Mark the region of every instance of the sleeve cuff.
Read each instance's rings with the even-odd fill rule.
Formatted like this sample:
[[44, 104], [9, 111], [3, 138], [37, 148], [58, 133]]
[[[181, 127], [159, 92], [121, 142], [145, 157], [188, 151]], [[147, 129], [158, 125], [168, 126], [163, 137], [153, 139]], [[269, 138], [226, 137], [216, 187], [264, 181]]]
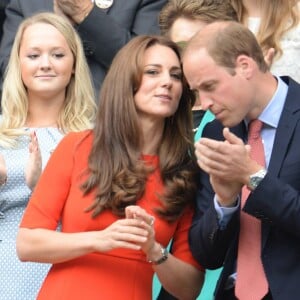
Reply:
[[227, 225], [234, 212], [236, 212], [239, 207], [240, 203], [240, 196], [237, 197], [236, 205], [233, 207], [222, 207], [218, 202], [217, 196], [215, 194], [214, 199], [214, 206], [217, 213], [219, 224], [221, 229], [227, 228], [226, 227]]

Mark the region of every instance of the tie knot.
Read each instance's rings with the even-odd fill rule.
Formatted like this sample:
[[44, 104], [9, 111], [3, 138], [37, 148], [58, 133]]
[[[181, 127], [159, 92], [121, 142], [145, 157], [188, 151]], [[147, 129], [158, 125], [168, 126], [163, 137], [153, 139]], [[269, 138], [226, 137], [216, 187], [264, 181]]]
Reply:
[[253, 120], [249, 123], [248, 134], [248, 138], [254, 138], [254, 139], [259, 137], [260, 136], [260, 132], [262, 128], [263, 124], [263, 122], [257, 119], [254, 120]]

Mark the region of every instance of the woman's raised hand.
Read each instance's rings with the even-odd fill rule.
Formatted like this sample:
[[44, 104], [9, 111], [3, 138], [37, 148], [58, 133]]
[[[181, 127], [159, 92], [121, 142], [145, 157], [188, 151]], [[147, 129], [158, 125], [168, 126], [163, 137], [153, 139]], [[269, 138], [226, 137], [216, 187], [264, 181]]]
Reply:
[[35, 132], [31, 132], [30, 134], [30, 138], [31, 140], [29, 144], [29, 160], [26, 166], [25, 173], [25, 179], [28, 186], [32, 191], [35, 187], [41, 174], [42, 170], [42, 159], [40, 150], [37, 137]]

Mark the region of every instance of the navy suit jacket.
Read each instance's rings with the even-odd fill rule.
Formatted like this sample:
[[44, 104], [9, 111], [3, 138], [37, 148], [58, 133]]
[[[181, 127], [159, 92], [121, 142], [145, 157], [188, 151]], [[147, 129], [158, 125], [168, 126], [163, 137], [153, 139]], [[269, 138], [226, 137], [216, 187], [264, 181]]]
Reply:
[[[257, 188], [250, 195], [243, 209], [247, 213], [261, 220], [262, 224], [262, 244], [261, 257], [271, 293], [274, 300], [296, 300], [300, 299], [300, 85], [287, 76], [282, 78], [288, 85], [288, 92], [276, 133], [274, 143], [267, 174]], [[213, 202], [214, 193], [209, 182], [209, 176], [202, 170], [201, 177], [201, 186], [197, 203], [197, 209], [190, 232], [190, 242], [192, 253], [202, 266], [209, 269], [214, 269], [224, 266], [223, 270], [216, 288], [215, 295], [217, 300], [222, 299], [222, 294], [226, 280], [236, 269], [235, 265], [236, 261], [239, 229], [239, 210], [234, 214], [226, 228], [220, 228]], [[206, 126], [203, 136], [222, 140], [222, 125], [216, 120]], [[239, 137], [244, 138], [246, 134], [244, 125], [241, 124], [232, 129]]]
[[[144, 34], [159, 34], [158, 20], [158, 16], [161, 9], [168, 0], [114, 0], [113, 4], [109, 9], [103, 10], [95, 6], [91, 12], [81, 24], [76, 28], [81, 38], [93, 78], [96, 92], [98, 92], [107, 70], [110, 65], [113, 58], [119, 49], [129, 41], [133, 36]], [[35, 13], [43, 11], [49, 11], [53, 12], [53, 0], [11, 0], [6, 10], [6, 19], [3, 29], [4, 30], [0, 48], [0, 67], [2, 75], [7, 65], [11, 49], [18, 26], [23, 19]]]

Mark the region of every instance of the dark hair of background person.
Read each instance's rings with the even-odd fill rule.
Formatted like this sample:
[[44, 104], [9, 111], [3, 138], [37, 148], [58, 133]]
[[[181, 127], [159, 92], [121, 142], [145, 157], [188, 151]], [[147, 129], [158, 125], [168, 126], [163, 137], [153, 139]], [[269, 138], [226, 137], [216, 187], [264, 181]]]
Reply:
[[159, 16], [159, 23], [161, 34], [167, 35], [173, 24], [178, 18], [185, 18], [191, 20], [200, 20], [208, 24], [218, 20], [218, 21], [223, 20], [233, 20], [238, 21], [237, 13], [236, 12], [229, 1], [225, 0], [170, 0], [162, 9]]

